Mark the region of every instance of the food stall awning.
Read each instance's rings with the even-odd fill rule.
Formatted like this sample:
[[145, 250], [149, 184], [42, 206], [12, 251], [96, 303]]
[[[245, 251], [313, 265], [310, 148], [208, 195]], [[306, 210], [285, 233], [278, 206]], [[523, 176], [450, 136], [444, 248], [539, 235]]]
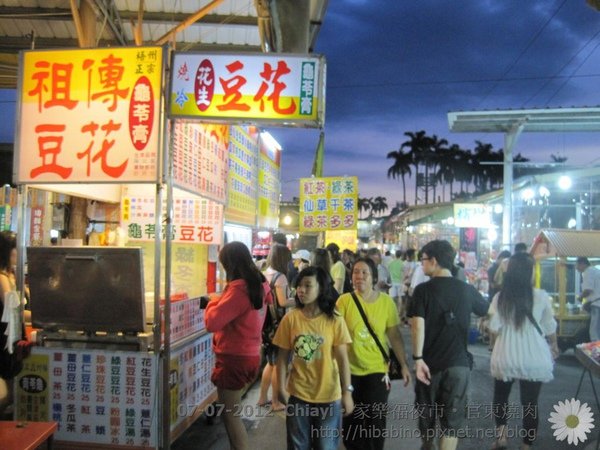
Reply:
[[522, 124], [524, 132], [557, 132], [568, 131], [575, 132], [600, 131], [600, 107], [577, 107], [573, 108], [557, 108], [486, 111], [470, 111], [448, 112], [449, 130], [456, 132], [508, 132], [518, 124]]
[[530, 252], [534, 258], [539, 259], [553, 257], [577, 257], [581, 256], [591, 258], [596, 258], [600, 257], [600, 231], [564, 230], [552, 229], [542, 230], [538, 235], [537, 235], [531, 248]]

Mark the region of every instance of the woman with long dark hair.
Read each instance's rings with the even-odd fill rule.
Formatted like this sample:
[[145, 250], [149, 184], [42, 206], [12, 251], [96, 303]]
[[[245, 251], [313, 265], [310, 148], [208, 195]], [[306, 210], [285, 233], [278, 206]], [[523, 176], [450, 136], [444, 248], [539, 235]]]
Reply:
[[[4, 316], [3, 315], [5, 304], [8, 300], [9, 294], [16, 292], [16, 280], [14, 270], [17, 260], [16, 236], [7, 230], [0, 233], [0, 317]], [[7, 337], [5, 333], [8, 323], [0, 321], [0, 416], [10, 401], [12, 389], [11, 386], [12, 378], [8, 372], [8, 362], [9, 353], [7, 347]]]
[[556, 325], [549, 296], [544, 290], [533, 288], [533, 276], [534, 260], [528, 253], [519, 253], [510, 257], [501, 290], [493, 298], [489, 311], [491, 317], [489, 327], [496, 337], [491, 359], [491, 373], [494, 378], [494, 414], [496, 426], [496, 440], [493, 449], [505, 449], [507, 445], [507, 416], [508, 400], [514, 380], [519, 380], [521, 401], [524, 411], [534, 411], [533, 414], [523, 414], [523, 438], [521, 450], [529, 449], [536, 437], [538, 424], [537, 404], [542, 383], [553, 379], [553, 357], [558, 354], [556, 335]]
[[[319, 267], [312, 266], [302, 270], [297, 277], [295, 302], [297, 306], [284, 317], [275, 335], [274, 344], [280, 347], [277, 362], [278, 379], [288, 380], [286, 388], [280, 386], [280, 395], [288, 404], [286, 416], [287, 449], [308, 449], [337, 450], [340, 439], [342, 413], [351, 414], [354, 408], [350, 372], [346, 345], [350, 343], [350, 336], [344, 320], [335, 310], [336, 294], [331, 283], [329, 274]], [[292, 356], [289, 377], [287, 375], [290, 355]]]
[[[294, 299], [288, 298], [289, 292], [287, 276], [287, 268], [291, 258], [291, 252], [285, 245], [275, 242], [272, 246], [267, 259], [267, 268], [264, 274], [273, 294], [275, 306], [273, 310], [277, 316], [277, 320], [280, 321], [285, 313], [285, 308], [294, 306]], [[257, 403], [260, 406], [268, 406], [269, 401], [267, 399], [269, 387], [272, 387], [272, 393], [271, 410], [276, 411], [281, 411], [284, 407], [277, 399], [277, 395], [279, 387], [279, 382], [275, 368], [278, 348], [271, 343], [265, 347], [265, 356], [267, 363], [264, 368], [262, 373], [258, 400]]]
[[205, 311], [205, 321], [207, 330], [214, 333], [212, 346], [216, 356], [216, 361], [211, 380], [217, 388], [219, 402], [223, 404], [223, 417], [231, 448], [237, 450], [244, 450], [248, 448], [248, 438], [246, 430], [238, 413], [242, 393], [247, 386], [256, 379], [260, 368], [260, 350], [262, 342], [262, 328], [265, 318], [266, 304], [271, 301], [269, 284], [253, 262], [248, 248], [242, 242], [231, 242], [224, 246], [219, 255], [219, 260], [226, 273], [227, 284], [221, 296], [210, 300]]

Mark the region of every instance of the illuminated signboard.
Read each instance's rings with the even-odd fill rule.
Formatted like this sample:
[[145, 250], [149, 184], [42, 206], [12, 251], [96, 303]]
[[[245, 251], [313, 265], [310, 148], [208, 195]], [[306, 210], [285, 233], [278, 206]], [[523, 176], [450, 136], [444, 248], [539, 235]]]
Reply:
[[173, 69], [168, 110], [171, 118], [194, 118], [209, 121], [227, 121], [232, 122], [249, 121], [265, 124], [280, 124], [319, 127], [323, 126], [324, 116], [324, 58], [319, 56], [305, 56], [282, 54], [216, 54], [204, 53], [196, 54], [187, 52], [173, 54]]
[[328, 177], [324, 178], [306, 178], [300, 179], [300, 231], [353, 230], [357, 228], [358, 216], [357, 211], [358, 181], [357, 177]]
[[483, 204], [455, 203], [454, 206], [454, 226], [461, 228], [465, 227], [468, 228], [488, 228], [492, 225], [491, 218], [491, 207]]
[[42, 183], [105, 182], [156, 182], [159, 172], [160, 114], [163, 56], [161, 47], [138, 47], [49, 51], [28, 51], [21, 54], [17, 136], [15, 153], [16, 183]]

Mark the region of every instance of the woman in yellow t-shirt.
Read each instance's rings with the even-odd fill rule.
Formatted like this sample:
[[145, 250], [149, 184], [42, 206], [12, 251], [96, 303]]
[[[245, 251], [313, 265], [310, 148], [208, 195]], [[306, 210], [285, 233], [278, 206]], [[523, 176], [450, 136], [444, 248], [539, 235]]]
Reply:
[[[345, 322], [335, 311], [335, 298], [329, 275], [322, 268], [313, 266], [300, 271], [296, 281], [296, 307], [284, 316], [272, 342], [279, 347], [277, 362], [277, 373], [280, 380], [288, 379], [287, 387], [280, 386], [279, 396], [286, 404], [287, 449], [303, 449], [318, 448], [324, 450], [337, 450], [341, 435], [341, 426], [342, 414], [351, 414], [354, 408], [347, 351], [347, 346], [351, 341]], [[292, 355], [291, 367], [288, 378], [286, 373], [290, 354]]]
[[390, 296], [375, 289], [377, 282], [377, 268], [371, 259], [360, 258], [353, 264], [352, 275], [353, 293], [346, 293], [339, 297], [337, 304], [338, 311], [346, 321], [352, 340], [349, 350], [349, 355], [352, 384], [354, 388], [353, 398], [356, 405], [360, 405], [361, 414], [356, 414], [345, 418], [343, 423], [344, 435], [344, 444], [347, 450], [362, 449], [383, 449], [385, 439], [386, 415], [381, 406], [386, 406], [391, 384], [387, 373], [388, 367], [380, 350], [368, 329], [355, 303], [352, 294], [356, 296], [362, 307], [372, 328], [384, 349], [388, 341], [402, 366], [402, 374], [405, 387], [410, 383], [411, 377], [405, 355], [404, 345], [399, 327], [400, 321], [397, 307]]

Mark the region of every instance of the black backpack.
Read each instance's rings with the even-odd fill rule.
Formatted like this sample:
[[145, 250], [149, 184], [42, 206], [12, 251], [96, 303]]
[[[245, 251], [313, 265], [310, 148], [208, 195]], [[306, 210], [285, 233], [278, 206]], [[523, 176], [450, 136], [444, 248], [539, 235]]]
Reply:
[[277, 293], [275, 287], [275, 282], [282, 274], [278, 272], [274, 274], [274, 275], [269, 284], [271, 291], [272, 299], [272, 303], [267, 306], [264, 324], [262, 330], [262, 339], [264, 347], [272, 345], [272, 341], [278, 326], [285, 313], [285, 308], [280, 307], [278, 302]]

